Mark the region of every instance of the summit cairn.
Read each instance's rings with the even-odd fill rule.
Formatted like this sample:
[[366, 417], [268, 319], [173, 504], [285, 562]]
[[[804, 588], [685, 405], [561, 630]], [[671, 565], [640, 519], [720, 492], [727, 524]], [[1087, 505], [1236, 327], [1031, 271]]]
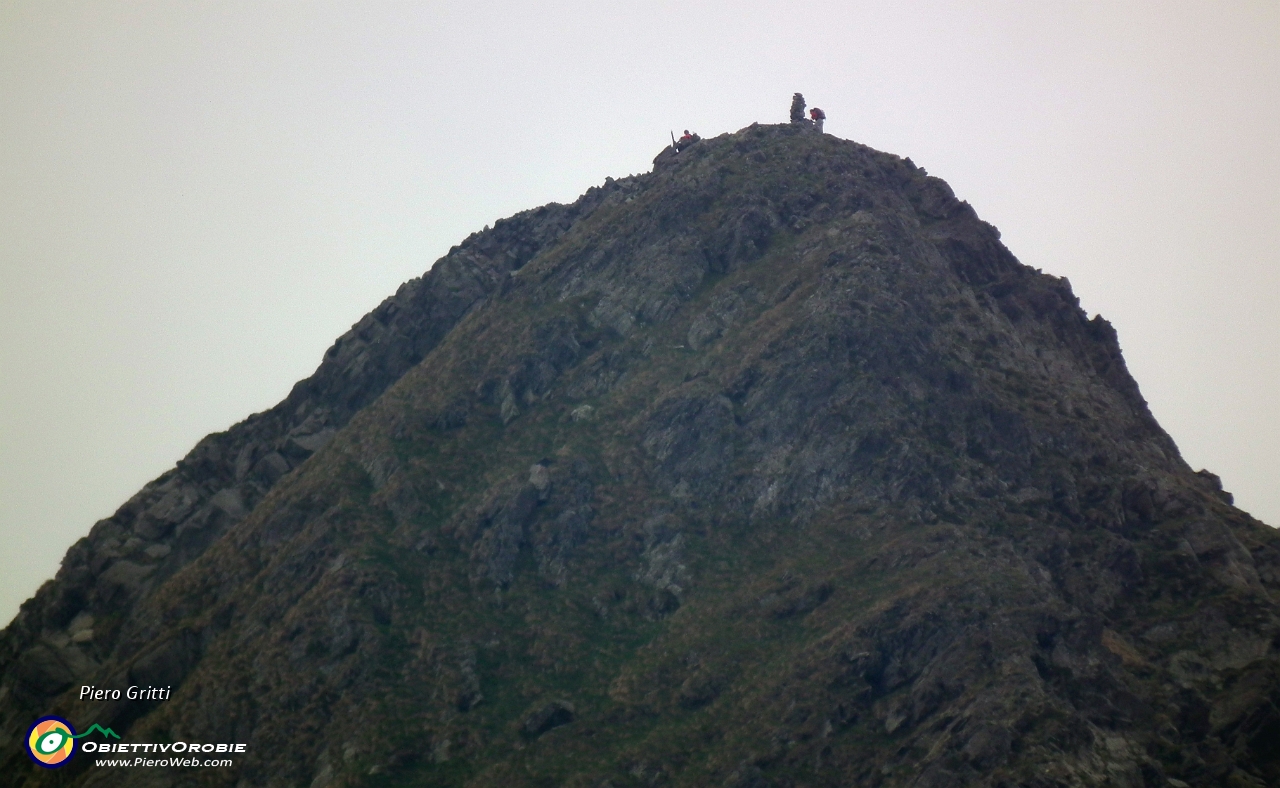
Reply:
[[805, 111], [806, 103], [802, 93], [797, 92], [793, 96], [790, 111], [790, 123], [798, 125], [805, 125], [809, 123], [805, 116]]

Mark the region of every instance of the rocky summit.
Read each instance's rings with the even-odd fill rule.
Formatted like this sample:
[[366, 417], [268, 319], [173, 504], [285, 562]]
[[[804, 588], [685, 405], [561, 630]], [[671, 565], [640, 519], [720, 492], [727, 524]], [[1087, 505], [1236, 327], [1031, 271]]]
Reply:
[[[754, 126], [659, 155], [651, 172], [594, 187], [576, 202], [523, 212], [471, 236], [355, 325], [280, 405], [208, 438], [69, 549], [61, 567], [0, 636], [0, 786], [489, 786], [794, 788], [828, 786], [1229, 787], [1280, 786], [1280, 536], [1236, 507], [1213, 473], [1191, 470], [1148, 410], [1107, 321], [1085, 316], [1067, 281], [1021, 264], [947, 184], [907, 160], [793, 124]], [[121, 736], [88, 735], [60, 769], [40, 768], [25, 751], [32, 722], [48, 714]], [[226, 743], [229, 767], [96, 766], [108, 747], [137, 756]]]

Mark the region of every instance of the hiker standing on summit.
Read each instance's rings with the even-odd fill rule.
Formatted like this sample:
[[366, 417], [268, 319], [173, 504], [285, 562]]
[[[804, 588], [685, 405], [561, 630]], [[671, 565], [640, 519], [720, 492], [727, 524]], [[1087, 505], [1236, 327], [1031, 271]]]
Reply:
[[814, 127], [819, 134], [823, 133], [823, 123], [826, 117], [824, 112], [819, 108], [815, 107], [810, 109], [810, 118]]

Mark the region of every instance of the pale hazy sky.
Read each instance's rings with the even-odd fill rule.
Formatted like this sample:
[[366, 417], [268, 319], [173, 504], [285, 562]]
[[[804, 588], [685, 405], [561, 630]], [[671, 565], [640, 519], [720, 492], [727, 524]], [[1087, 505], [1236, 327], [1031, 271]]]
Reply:
[[1070, 279], [1085, 309], [1115, 323], [1131, 373], [1190, 464], [1218, 472], [1243, 509], [1280, 525], [1280, 318], [1280, 2], [1251, 2], [693, 2], [358, 2], [6, 0], [0, 10], [0, 626], [55, 569], [66, 547], [209, 433], [271, 406], [314, 369], [331, 340], [466, 235], [518, 210], [571, 199], [606, 178], [646, 171], [674, 128], [711, 136], [756, 122], [785, 122], [792, 91], [828, 112], [828, 132], [904, 156], [943, 178], [988, 221], [1022, 262]]

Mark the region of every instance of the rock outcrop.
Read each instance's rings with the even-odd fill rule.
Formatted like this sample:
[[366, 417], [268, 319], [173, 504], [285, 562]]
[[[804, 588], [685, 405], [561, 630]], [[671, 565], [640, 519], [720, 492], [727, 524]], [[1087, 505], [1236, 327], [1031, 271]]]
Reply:
[[[361, 784], [639, 786], [1266, 786], [1280, 783], [1280, 537], [1234, 506], [1215, 475], [1187, 467], [1144, 403], [1107, 321], [1083, 314], [1067, 282], [1020, 264], [968, 204], [908, 160], [789, 125], [752, 127], [658, 156], [653, 173], [605, 183], [573, 204], [522, 213], [466, 240], [354, 327], [281, 405], [210, 438], [81, 540], [0, 639], [0, 784], [180, 785], [183, 777], [165, 770], [95, 768], [87, 756], [54, 773], [30, 765], [19, 741], [34, 717], [49, 713], [112, 727], [131, 741], [235, 741], [249, 745], [231, 768], [200, 773], [208, 784], [337, 786]], [[172, 685], [167, 701], [88, 703], [75, 697], [78, 686]]]

